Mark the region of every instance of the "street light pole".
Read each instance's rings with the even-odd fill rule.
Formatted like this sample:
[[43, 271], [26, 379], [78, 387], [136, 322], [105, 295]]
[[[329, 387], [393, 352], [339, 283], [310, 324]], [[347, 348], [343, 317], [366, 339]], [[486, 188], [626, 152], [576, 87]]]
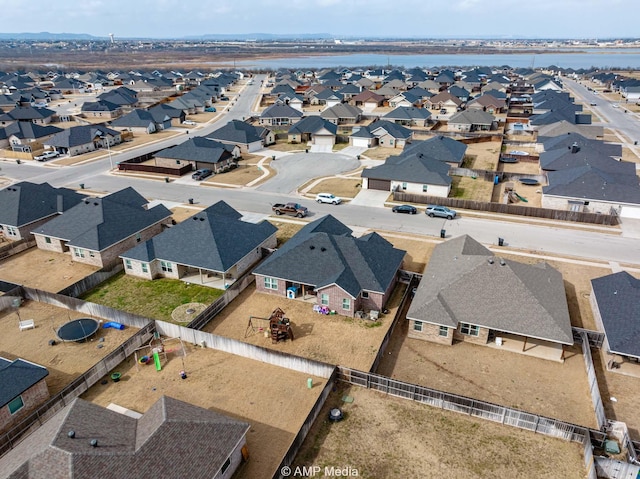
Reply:
[[113, 170], [113, 165], [112, 156], [110, 148], [110, 144], [108, 136], [105, 136], [106, 140], [108, 152], [110, 165], [110, 170]]

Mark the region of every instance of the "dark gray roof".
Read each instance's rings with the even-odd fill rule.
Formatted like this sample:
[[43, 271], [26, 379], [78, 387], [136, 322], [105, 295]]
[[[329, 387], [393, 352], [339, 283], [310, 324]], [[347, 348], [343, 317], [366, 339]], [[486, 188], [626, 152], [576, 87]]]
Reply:
[[640, 358], [640, 279], [635, 278], [625, 271], [616, 273], [591, 280], [593, 291], [609, 346], [611, 352]]
[[458, 112], [451, 116], [449, 120], [449, 124], [457, 124], [480, 125], [491, 125], [495, 121], [495, 117], [491, 114], [487, 112], [477, 109], [472, 109], [468, 110], [465, 110]]
[[308, 224], [254, 270], [255, 274], [285, 279], [295, 282], [311, 285], [318, 289], [335, 283], [353, 297], [357, 297], [362, 290], [382, 293], [386, 291], [401, 265], [405, 252], [394, 248], [391, 244], [376, 233], [357, 238], [352, 237], [349, 229], [330, 215]]
[[[163, 396], [138, 420], [77, 398], [3, 457], [0, 467], [0, 476], [12, 479], [35, 477], [75, 478], [98, 477], [105, 479], [122, 479], [147, 477], [152, 470], [162, 471], [163, 477], [204, 479], [214, 477], [235, 448], [250, 429], [250, 425], [219, 413]], [[96, 448], [88, 443], [95, 438], [99, 442]], [[69, 437], [68, 431], [74, 431], [75, 438]]]
[[222, 127], [207, 135], [207, 138], [215, 140], [245, 145], [256, 142], [261, 141], [267, 131], [265, 128], [251, 125], [243, 121], [237, 120], [232, 120]]
[[282, 104], [283, 105], [274, 104], [267, 108], [261, 113], [260, 117], [265, 118], [301, 118], [303, 115], [303, 113], [299, 111], [288, 105]]
[[4, 134], [0, 134], [8, 138], [13, 135], [17, 137], [17, 138], [31, 140], [38, 139], [61, 132], [64, 129], [51, 125], [41, 125], [28, 121], [17, 121], [0, 130], [4, 130]]
[[430, 185], [439, 185], [446, 186], [451, 185], [452, 181], [448, 174], [449, 170], [449, 165], [436, 159], [419, 154], [412, 154], [393, 157], [389, 157], [385, 163], [379, 166], [363, 170], [360, 176], [368, 178], [399, 181]]
[[627, 162], [620, 162], [605, 154], [595, 149], [587, 148], [589, 149], [580, 149], [577, 151], [570, 149], [557, 149], [541, 153], [539, 157], [541, 169], [547, 171], [555, 171], [590, 165], [604, 171], [615, 173], [629, 172], [635, 175], [635, 164]]
[[356, 118], [360, 116], [362, 112], [359, 108], [348, 104], [340, 103], [326, 109], [321, 112], [321, 117], [327, 119], [352, 118]]
[[390, 121], [384, 120], [378, 120], [368, 125], [369, 130], [376, 136], [381, 136], [375, 131], [381, 129], [391, 136], [396, 139], [400, 139], [407, 140], [411, 138], [412, 134], [412, 130], [396, 123]]
[[235, 147], [232, 145], [227, 145], [217, 141], [202, 137], [194, 137], [181, 144], [160, 151], [155, 154], [156, 157], [193, 161], [213, 164], [230, 159], [233, 155], [229, 152]]
[[104, 126], [102, 125], [83, 125], [81, 126], [73, 126], [58, 133], [46, 141], [46, 144], [51, 146], [69, 148], [92, 143], [95, 138], [108, 136], [115, 137], [120, 135], [120, 132]]
[[263, 221], [257, 224], [242, 221], [238, 212], [223, 201], [219, 202], [200, 212], [149, 240], [124, 253], [120, 257], [146, 262], [157, 259], [218, 272], [225, 272], [276, 232], [277, 228], [267, 221]]
[[85, 196], [66, 188], [54, 188], [49, 183], [36, 184], [24, 181], [0, 190], [0, 224], [20, 227], [68, 210], [82, 201]]
[[84, 102], [80, 110], [84, 112], [88, 111], [92, 112], [94, 111], [98, 112], [105, 111], [109, 112], [116, 111], [121, 108], [121, 106], [106, 100], [101, 100], [93, 102]]
[[565, 134], [548, 137], [539, 137], [538, 142], [543, 144], [545, 153], [542, 153], [541, 158], [547, 152], [555, 150], [561, 150], [565, 151], [570, 150], [575, 144], [582, 152], [587, 152], [592, 150], [607, 156], [620, 158], [622, 155], [622, 145], [619, 143], [606, 143], [600, 140], [588, 138], [576, 132], [570, 132]]
[[48, 370], [44, 367], [22, 359], [18, 359], [11, 361], [0, 356], [0, 384], [2, 384], [2, 388], [0, 388], [0, 409], [50, 374]]
[[431, 113], [428, 109], [424, 108], [408, 107], [400, 106], [391, 111], [382, 117], [385, 120], [402, 120], [406, 121], [413, 120], [424, 120], [428, 119], [431, 115]]
[[84, 248], [95, 251], [101, 251], [171, 216], [171, 212], [163, 205], [158, 205], [150, 209], [142, 208], [148, 202], [132, 188], [129, 187], [101, 198], [90, 198], [86, 199], [70, 209], [62, 215], [55, 218], [36, 229], [33, 233], [65, 240], [69, 246]]
[[155, 106], [147, 110], [152, 113], [159, 112], [162, 114], [166, 115], [171, 118], [180, 118], [184, 117], [184, 111], [169, 105], [169, 104], [164, 103]]
[[502, 332], [516, 334], [564, 344], [574, 344], [562, 275], [546, 263], [531, 265], [494, 257], [490, 251], [467, 235], [464, 235], [437, 245], [432, 254], [407, 315], [407, 319], [420, 321], [455, 328], [461, 323], [467, 323]]
[[291, 127], [288, 132], [288, 134], [293, 134], [298, 133], [302, 134], [307, 133], [314, 134], [324, 129], [333, 135], [335, 135], [337, 131], [337, 125], [334, 124], [318, 116], [311, 116], [302, 119]]
[[19, 106], [8, 112], [7, 115], [11, 118], [15, 120], [32, 121], [30, 120], [48, 118], [55, 115], [55, 111], [45, 108], [34, 108], [30, 106], [24, 106], [26, 107]]
[[450, 138], [442, 136], [438, 136], [427, 140], [414, 142], [405, 146], [403, 153], [410, 154], [416, 154], [421, 153], [447, 163], [453, 163], [459, 165], [462, 163], [467, 148], [466, 144]]
[[137, 103], [137, 93], [134, 91], [125, 87], [119, 87], [118, 89], [103, 93], [97, 97], [100, 100], [105, 100], [118, 105], [125, 106], [133, 105]]
[[143, 127], [147, 128], [150, 124], [163, 123], [170, 120], [168, 116], [160, 111], [155, 110], [155, 114], [149, 111], [140, 109], [134, 109], [132, 112], [110, 122], [111, 126], [120, 127]]
[[631, 174], [610, 173], [589, 165], [576, 167], [558, 171], [551, 171], [547, 175], [549, 185], [543, 187], [543, 194], [588, 200], [597, 200], [618, 203], [636, 204], [640, 206], [640, 188], [638, 178], [635, 172], [634, 164], [629, 164], [632, 168], [626, 168]]

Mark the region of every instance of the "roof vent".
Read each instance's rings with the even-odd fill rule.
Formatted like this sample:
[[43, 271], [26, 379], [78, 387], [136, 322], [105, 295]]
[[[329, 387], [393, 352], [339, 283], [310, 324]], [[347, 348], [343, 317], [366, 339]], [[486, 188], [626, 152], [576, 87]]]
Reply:
[[505, 260], [501, 258], [500, 260], [500, 264], [501, 266], [505, 266], [506, 264]]
[[206, 218], [202, 217], [198, 219], [200, 219], [200, 221], [205, 221], [205, 219]]
[[199, 217], [195, 216], [194, 215], [193, 220], [197, 220], [196, 221], [199, 219], [197, 218]]
[[493, 258], [489, 258], [488, 261], [489, 264], [494, 264], [494, 260]]
[[96, 201], [95, 203], [94, 201], [94, 205], [97, 206], [100, 204]]
[[89, 443], [91, 447], [98, 447], [98, 440], [96, 439], [91, 439], [90, 443]]
[[321, 247], [320, 249], [322, 252], [326, 251], [326, 248], [325, 247]]
[[314, 245], [310, 245], [309, 248], [310, 250], [314, 250], [315, 248], [315, 246]]
[[75, 431], [73, 430], [68, 431], [68, 434], [67, 434], [69, 438], [75, 438]]

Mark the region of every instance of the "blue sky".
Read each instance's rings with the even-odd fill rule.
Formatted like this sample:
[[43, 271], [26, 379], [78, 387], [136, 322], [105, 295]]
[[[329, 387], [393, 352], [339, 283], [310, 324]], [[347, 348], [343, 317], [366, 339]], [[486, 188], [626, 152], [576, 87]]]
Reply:
[[470, 37], [474, 36], [560, 38], [617, 38], [639, 36], [638, 12], [640, 4], [637, 0], [406, 0], [399, 2], [384, 0], [214, 0], [206, 2], [171, 0], [129, 0], [125, 2], [108, 0], [58, 0], [54, 2], [33, 0], [29, 2], [3, 2], [0, 31], [10, 33], [47, 31], [55, 33], [87, 33], [98, 36], [106, 36], [112, 32], [118, 37], [173, 38], [200, 34], [265, 33], [293, 34], [300, 33], [327, 33], [340, 37]]

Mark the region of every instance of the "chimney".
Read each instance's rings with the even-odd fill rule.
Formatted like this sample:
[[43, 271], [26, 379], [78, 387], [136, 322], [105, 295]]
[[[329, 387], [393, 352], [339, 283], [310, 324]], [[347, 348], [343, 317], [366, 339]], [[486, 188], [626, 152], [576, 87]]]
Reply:
[[57, 195], [56, 200], [56, 212], [60, 214], [63, 213], [64, 209], [64, 203], [63, 196], [61, 195]]

